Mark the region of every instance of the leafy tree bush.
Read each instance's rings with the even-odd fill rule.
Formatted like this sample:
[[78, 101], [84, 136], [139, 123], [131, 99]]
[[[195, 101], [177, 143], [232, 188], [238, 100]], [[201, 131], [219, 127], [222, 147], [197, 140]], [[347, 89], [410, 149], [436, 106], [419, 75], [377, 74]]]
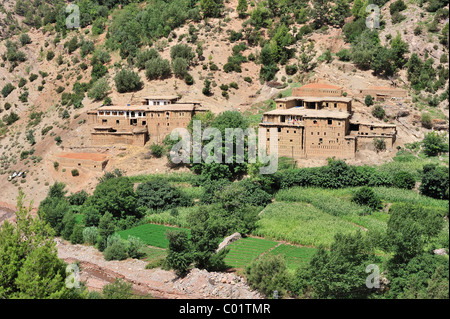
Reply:
[[373, 141], [373, 142], [375, 149], [377, 152], [386, 150], [386, 143], [384, 138], [375, 138]]
[[449, 181], [448, 168], [431, 164], [428, 164], [423, 166], [422, 178], [420, 188], [420, 194], [439, 199], [448, 199]]
[[116, 278], [114, 282], [109, 284], [105, 285], [102, 290], [104, 300], [105, 299], [129, 299], [131, 298], [133, 294], [132, 289], [132, 283], [128, 283], [121, 279]]
[[148, 80], [162, 79], [169, 77], [170, 77], [171, 73], [172, 73], [169, 60], [160, 58], [161, 57], [159, 57], [148, 60], [145, 64], [146, 74], [146, 76]]
[[415, 184], [415, 180], [414, 176], [410, 173], [406, 171], [399, 171], [394, 174], [393, 179], [393, 186], [399, 188], [406, 189], [410, 189], [414, 188]]
[[94, 246], [97, 241], [98, 232], [97, 227], [93, 226], [89, 227], [84, 228], [83, 233], [83, 242]]
[[67, 199], [71, 205], [83, 205], [89, 195], [88, 194], [85, 190], [82, 190], [82, 191], [71, 194]]
[[441, 153], [445, 153], [449, 151], [449, 146], [447, 142], [446, 144], [445, 136], [441, 135], [435, 131], [433, 131], [427, 134], [426, 134], [422, 142], [423, 148], [424, 153], [428, 156], [436, 156], [440, 154]]
[[351, 54], [350, 50], [346, 49], [343, 49], [336, 54], [339, 60], [342, 61], [350, 61], [351, 59]]
[[21, 35], [20, 38], [21, 45], [24, 46], [27, 44], [30, 44], [32, 42], [30, 36], [26, 33], [25, 33]]
[[79, 171], [77, 169], [73, 169], [71, 172], [72, 176], [77, 177], [75, 176], [79, 176]]
[[[119, 236], [115, 237], [112, 235], [108, 237], [108, 244], [103, 254], [104, 254], [105, 260], [123, 260], [128, 258], [127, 250], [127, 246], [124, 240], [122, 240]], [[114, 238], [114, 240], [110, 239]]]
[[372, 115], [380, 120], [384, 118], [386, 113], [383, 107], [379, 105], [376, 105], [372, 110]]
[[381, 209], [382, 205], [381, 199], [376, 195], [372, 188], [364, 186], [357, 190], [353, 196], [352, 201], [360, 205], [367, 206], [375, 210]]
[[100, 212], [109, 212], [117, 219], [124, 218], [130, 215], [140, 217], [142, 213], [137, 209], [136, 202], [136, 194], [134, 193], [133, 184], [127, 177], [119, 177], [117, 178], [111, 178], [99, 183], [91, 196], [87, 199], [83, 206], [86, 208], [90, 206], [96, 209]]
[[98, 79], [92, 86], [88, 93], [88, 97], [94, 100], [94, 101], [98, 101], [102, 100], [106, 98], [107, 94], [111, 89], [111, 87], [110, 87], [107, 79], [103, 77], [103, 78]]
[[5, 98], [16, 88], [10, 83], [7, 84], [3, 87], [1, 92], [4, 98]]
[[172, 61], [177, 58], [181, 58], [184, 59], [189, 63], [191, 63], [195, 56], [194, 52], [190, 46], [186, 44], [176, 44], [178, 45], [174, 45], [171, 49], [170, 54]]
[[3, 122], [7, 125], [10, 125], [19, 120], [20, 118], [16, 113], [12, 111], [9, 115], [4, 115], [2, 118]]
[[155, 143], [151, 145], [150, 148], [152, 155], [158, 158], [162, 157], [162, 156], [164, 152], [164, 146]]
[[189, 63], [188, 62], [186, 59], [179, 57], [175, 57], [177, 58], [172, 59], [172, 68], [175, 76], [179, 78], [184, 79], [188, 72]]
[[375, 291], [367, 288], [366, 283], [367, 273], [365, 272], [367, 265], [375, 263], [373, 248], [369, 241], [359, 231], [355, 234], [344, 235], [342, 234], [336, 234], [332, 245], [329, 252], [323, 248], [319, 248], [309, 263], [306, 269], [299, 268], [296, 274], [293, 289], [300, 296], [304, 294], [323, 299], [324, 298], [340, 299], [344, 298], [351, 299], [359, 299], [366, 298]]
[[421, 122], [422, 126], [428, 129], [431, 129], [433, 125], [432, 117], [430, 113], [422, 113], [421, 116]]
[[290, 280], [284, 259], [281, 255], [273, 255], [267, 254], [253, 262], [247, 267], [246, 272], [247, 276], [246, 276], [248, 284], [254, 289], [256, 289], [268, 298], [273, 298], [274, 291], [277, 290], [280, 297], [284, 296], [287, 292]]
[[142, 89], [143, 85], [143, 83], [140, 78], [139, 75], [131, 70], [127, 69], [123, 69], [117, 73], [114, 79], [116, 86], [117, 89], [119, 93], [124, 93], [136, 91]]
[[143, 257], [145, 256], [145, 252], [143, 250], [144, 246], [145, 248], [145, 244], [140, 238], [133, 236], [128, 236], [127, 243], [128, 248], [127, 251], [129, 257], [138, 259]]
[[80, 244], [84, 243], [83, 235], [83, 231], [84, 229], [83, 225], [77, 224], [74, 225], [73, 231], [70, 237], [70, 240], [71, 244]]
[[141, 184], [137, 187], [136, 192], [137, 200], [136, 204], [141, 207], [144, 207], [148, 209], [159, 210], [166, 210], [174, 207], [183, 206], [187, 206], [191, 205], [190, 200], [184, 196], [178, 188], [172, 186], [165, 180], [161, 178], [156, 178], [149, 181]]
[[368, 95], [365, 98], [365, 102], [366, 106], [370, 106], [374, 104], [372, 96]]
[[185, 231], [167, 231], [166, 236], [169, 242], [168, 253], [166, 259], [166, 264], [169, 268], [174, 269], [179, 276], [184, 276], [188, 271], [193, 260], [192, 252], [192, 248], [189, 240], [188, 239], [188, 233]]

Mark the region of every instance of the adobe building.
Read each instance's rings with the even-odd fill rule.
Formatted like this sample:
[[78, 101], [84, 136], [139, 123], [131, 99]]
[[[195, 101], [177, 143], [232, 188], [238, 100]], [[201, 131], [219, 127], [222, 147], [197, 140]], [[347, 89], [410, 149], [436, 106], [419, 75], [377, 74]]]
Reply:
[[143, 146], [149, 141], [156, 142], [162, 141], [166, 135], [171, 133], [174, 128], [185, 128], [195, 114], [208, 111], [198, 103], [180, 103], [178, 96], [152, 96], [150, 97], [144, 97], [140, 105], [112, 106], [103, 106], [88, 112], [88, 123], [94, 127], [91, 133], [91, 144], [95, 146], [101, 146], [119, 144], [125, 144]]
[[55, 155], [54, 160], [58, 162], [61, 167], [68, 168], [85, 168], [91, 170], [100, 172], [104, 170], [110, 158], [106, 154], [94, 153], [70, 153], [64, 152]]
[[380, 86], [372, 86], [370, 87], [365, 89], [359, 90], [358, 94], [360, 98], [364, 98], [368, 95], [372, 96], [373, 97], [375, 101], [381, 101], [381, 102], [394, 99], [403, 99], [407, 97], [407, 91], [403, 89], [390, 87]]
[[374, 149], [374, 138], [381, 138], [385, 140], [387, 149], [393, 148], [397, 133], [395, 125], [378, 122], [368, 122], [353, 118], [352, 103], [352, 98], [340, 96], [292, 96], [275, 100], [276, 109], [265, 113], [259, 126], [266, 130], [266, 143], [268, 150], [270, 143], [270, 128], [276, 128], [278, 132], [278, 156], [290, 157], [295, 159], [336, 157], [342, 159], [354, 158], [358, 150], [367, 149]]
[[326, 83], [319, 82], [317, 83], [310, 83], [298, 88], [292, 88], [292, 96], [305, 97], [341, 97], [343, 94], [343, 88], [338, 86], [333, 85]]

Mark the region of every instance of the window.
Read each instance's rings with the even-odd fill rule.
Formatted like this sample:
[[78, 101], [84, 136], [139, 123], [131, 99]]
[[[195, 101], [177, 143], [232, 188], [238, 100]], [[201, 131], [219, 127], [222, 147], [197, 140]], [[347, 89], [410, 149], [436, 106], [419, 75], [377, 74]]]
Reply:
[[102, 119], [102, 123], [107, 123], [107, 120], [106, 119]]
[[270, 132], [270, 129], [267, 129], [267, 132]]
[[317, 132], [317, 135], [320, 135], [320, 132]]
[[328, 125], [332, 125], [332, 120], [330, 119], [328, 119]]
[[118, 120], [116, 120], [116, 124], [120, 124], [120, 121]]
[[294, 129], [294, 134], [296, 134], [296, 131]]
[[337, 108], [337, 103], [334, 103], [334, 108]]
[[326, 132], [324, 132], [324, 136], [326, 136]]
[[323, 142], [323, 138], [319, 138], [319, 143], [322, 143]]
[[146, 121], [142, 121], [142, 124], [143, 126], [146, 125]]
[[318, 123], [317, 120], [314, 120], [313, 123], [315, 125], [319, 124]]
[[293, 141], [291, 138], [290, 142], [292, 143]]
[[315, 133], [311, 132], [311, 136], [312, 135]]
[[289, 133], [289, 130], [287, 130], [287, 133]]
[[281, 132], [281, 128], [278, 128], [278, 132]]
[[370, 129], [372, 132], [374, 128], [373, 127], [372, 125], [370, 128]]

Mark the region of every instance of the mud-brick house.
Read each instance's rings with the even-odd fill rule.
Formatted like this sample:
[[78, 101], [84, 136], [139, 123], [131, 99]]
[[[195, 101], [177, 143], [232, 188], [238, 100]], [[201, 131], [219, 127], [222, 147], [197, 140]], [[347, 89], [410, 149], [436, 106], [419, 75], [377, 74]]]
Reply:
[[[290, 157], [295, 159], [312, 158], [323, 158], [334, 157], [344, 159], [355, 157], [357, 150], [374, 148], [374, 138], [381, 138], [385, 140], [387, 148], [392, 148], [395, 141], [397, 132], [395, 125], [378, 122], [363, 121], [353, 117], [352, 104], [352, 98], [340, 96], [335, 91], [336, 96], [300, 96], [296, 95], [275, 100], [277, 109], [264, 113], [259, 126], [266, 131], [266, 144], [268, 151], [269, 149], [272, 128], [277, 130], [278, 156]], [[292, 92], [315, 92], [301, 89]], [[308, 89], [318, 86], [307, 85]], [[329, 84], [328, 88], [335, 87]], [[320, 89], [324, 88], [322, 83]]]
[[129, 144], [143, 146], [149, 141], [154, 142], [159, 142], [163, 140], [166, 135], [171, 133], [176, 128], [185, 128], [195, 114], [208, 111], [208, 109], [195, 102], [179, 102], [178, 96], [151, 96], [149, 97], [144, 97], [139, 105], [125, 105], [103, 106], [88, 112], [88, 123], [92, 126], [91, 139], [91, 144], [97, 146], [107, 146], [117, 144]]

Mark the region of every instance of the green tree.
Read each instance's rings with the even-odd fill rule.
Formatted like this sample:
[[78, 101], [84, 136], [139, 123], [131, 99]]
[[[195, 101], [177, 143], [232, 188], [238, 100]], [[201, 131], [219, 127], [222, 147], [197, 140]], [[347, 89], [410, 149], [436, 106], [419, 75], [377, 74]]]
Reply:
[[382, 204], [381, 200], [375, 193], [372, 188], [365, 186], [357, 190], [353, 196], [352, 201], [360, 205], [362, 205], [370, 207], [371, 209], [378, 210], [381, 208]]
[[83, 206], [85, 208], [90, 206], [102, 213], [109, 212], [117, 219], [124, 218], [129, 215], [140, 217], [141, 213], [136, 207], [136, 196], [133, 189], [133, 183], [126, 177], [118, 177], [109, 179], [98, 184], [92, 195], [86, 201]]
[[371, 95], [367, 95], [365, 98], [365, 102], [366, 106], [370, 106], [374, 104], [373, 99]]
[[[372, 110], [372, 115], [377, 118], [381, 120], [385, 117], [385, 112], [384, 108], [380, 105], [376, 105]], [[368, 101], [370, 105], [370, 101], [368, 99]]]
[[143, 87], [143, 83], [140, 78], [139, 75], [131, 70], [127, 69], [123, 69], [117, 73], [114, 79], [116, 87], [119, 93], [124, 93], [136, 91], [141, 90]]
[[203, 12], [203, 16], [205, 17], [209, 17], [216, 18], [220, 16], [222, 7], [223, 7], [223, 0], [200, 0], [200, 7]]
[[428, 164], [423, 167], [420, 189], [421, 194], [434, 198], [441, 199], [448, 199], [449, 183], [448, 168], [431, 164]]
[[106, 212], [100, 219], [98, 227], [98, 234], [99, 236], [97, 244], [98, 244], [98, 248], [101, 252], [102, 251], [107, 248], [107, 241], [108, 237], [114, 233], [116, 228], [114, 219], [112, 214], [108, 212]]
[[248, 8], [248, 4], [246, 0], [239, 0], [238, 3], [238, 7], [237, 5], [236, 11], [237, 11], [240, 18], [244, 18], [246, 15]]
[[322, 248], [317, 251], [309, 263], [307, 278], [307, 283], [312, 289], [314, 296], [320, 298], [345, 299], [359, 299], [368, 297], [373, 291], [366, 286], [366, 282], [367, 274], [365, 270], [368, 265], [374, 263], [373, 248], [369, 241], [359, 231], [355, 234], [346, 235], [340, 234], [335, 235], [334, 241], [330, 248], [329, 252]]
[[133, 295], [132, 288], [132, 283], [129, 283], [120, 278], [116, 278], [114, 282], [106, 285], [102, 288], [103, 298], [108, 299], [131, 299]]
[[165, 179], [161, 178], [155, 178], [147, 182], [142, 183], [137, 187], [136, 192], [137, 201], [136, 203], [138, 207], [144, 207], [148, 209], [159, 210], [166, 210], [174, 207], [183, 206], [187, 206], [191, 204], [189, 199], [184, 196], [179, 189], [169, 184]]
[[273, 255], [267, 254], [248, 265], [246, 271], [247, 277], [247, 281], [252, 288], [256, 289], [267, 297], [271, 299], [275, 290], [278, 291], [278, 295], [281, 297], [286, 294], [289, 286], [290, 279], [284, 258], [280, 255]]
[[394, 174], [393, 179], [393, 186], [398, 188], [407, 189], [413, 189], [415, 185], [416, 182], [414, 176], [410, 173], [406, 171], [399, 171]]
[[29, 209], [23, 206], [24, 195], [21, 191], [18, 198], [15, 225], [6, 220], [0, 227], [0, 298], [21, 298], [32, 299], [82, 297], [82, 292], [77, 293], [65, 286], [66, 275], [65, 270], [66, 265], [57, 255], [56, 244], [53, 239], [54, 232], [48, 224], [37, 218], [33, 218], [29, 213]]
[[422, 142], [423, 148], [424, 153], [428, 156], [430, 156], [430, 157], [439, 155], [441, 153], [445, 153], [449, 151], [449, 147], [445, 140], [445, 136], [441, 135], [435, 131], [432, 131], [425, 135], [425, 136]]
[[191, 245], [188, 239], [188, 233], [185, 231], [167, 231], [166, 236], [169, 241], [168, 253], [165, 260], [168, 267], [174, 269], [179, 276], [184, 276], [188, 271], [193, 260], [192, 251]]
[[87, 96], [95, 101], [99, 101], [104, 99], [107, 95], [111, 88], [108, 83], [107, 79], [103, 77], [103, 78], [98, 79], [93, 85], [91, 89], [90, 89]]

